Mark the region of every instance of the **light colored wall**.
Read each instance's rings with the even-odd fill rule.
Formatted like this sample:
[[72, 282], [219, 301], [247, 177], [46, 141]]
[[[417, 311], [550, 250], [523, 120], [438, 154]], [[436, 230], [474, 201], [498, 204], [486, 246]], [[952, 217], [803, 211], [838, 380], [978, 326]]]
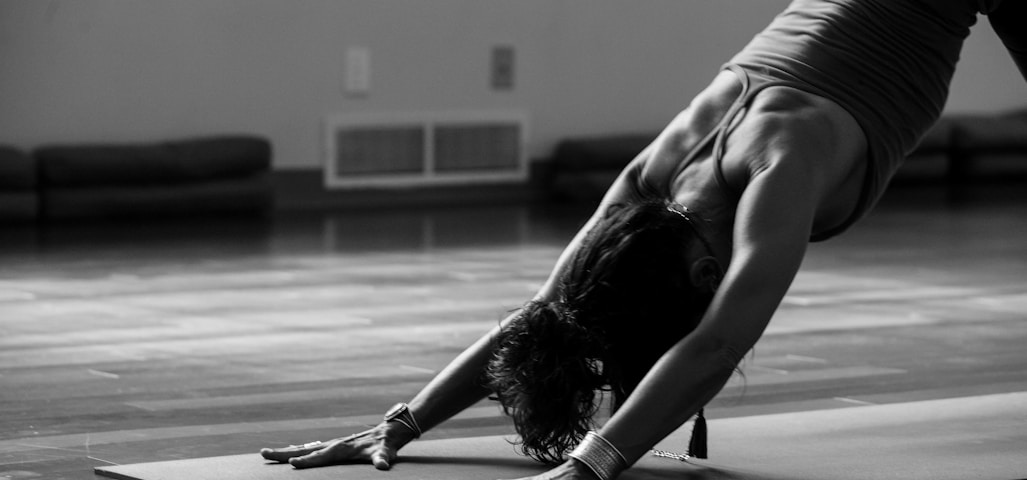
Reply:
[[946, 111], [953, 112], [980, 112], [999, 111], [1027, 107], [1027, 83], [1016, 68], [1007, 51], [991, 28], [986, 17], [981, 16], [978, 24], [973, 27], [970, 36], [965, 43], [952, 85]]
[[[150, 140], [222, 132], [252, 132], [269, 136], [275, 144], [276, 168], [311, 167], [320, 165], [320, 123], [326, 114], [342, 112], [456, 109], [522, 108], [532, 116], [531, 156], [545, 157], [560, 137], [658, 129], [713, 77], [715, 70], [784, 7], [786, 0], [299, 0], [0, 0], [0, 141], [28, 148], [44, 143]], [[1027, 89], [985, 21], [968, 42], [962, 67], [954, 83], [949, 110], [976, 111], [1027, 105]], [[344, 95], [343, 57], [347, 46], [365, 46], [371, 51], [372, 81], [370, 94], [362, 99]], [[498, 43], [516, 47], [516, 89], [511, 92], [491, 92], [488, 83], [489, 50]]]

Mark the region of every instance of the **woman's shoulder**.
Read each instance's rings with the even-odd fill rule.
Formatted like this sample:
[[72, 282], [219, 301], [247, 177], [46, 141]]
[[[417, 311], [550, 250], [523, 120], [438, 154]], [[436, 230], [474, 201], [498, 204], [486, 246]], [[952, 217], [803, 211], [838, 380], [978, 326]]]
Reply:
[[642, 160], [639, 169], [639, 175], [647, 182], [660, 191], [669, 194], [671, 184], [690, 163], [697, 160], [701, 161], [709, 149], [709, 141], [741, 93], [741, 85], [734, 73], [723, 70], [708, 87], [698, 94], [686, 108], [680, 111], [663, 130]]

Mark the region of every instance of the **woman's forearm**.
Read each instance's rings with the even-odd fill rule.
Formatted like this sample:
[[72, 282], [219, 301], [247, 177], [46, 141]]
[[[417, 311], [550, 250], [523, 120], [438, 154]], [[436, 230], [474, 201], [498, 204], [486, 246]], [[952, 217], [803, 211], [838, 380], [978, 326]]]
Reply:
[[[787, 152], [768, 150], [769, 166], [752, 175], [739, 203], [734, 222], [731, 260], [724, 278], [698, 326], [663, 355], [619, 410], [604, 427], [601, 434], [620, 450], [629, 464], [634, 463], [650, 448], [685, 422], [722, 389], [744, 356], [760, 338], [788, 289], [802, 262], [821, 191], [819, 184], [810, 185], [809, 174], [815, 167], [815, 158], [831, 158], [833, 146], [833, 131], [817, 136], [825, 142], [810, 142], [805, 137], [797, 138]], [[805, 121], [801, 125], [820, 132], [819, 126]], [[784, 138], [791, 139], [792, 132], [779, 132]], [[788, 163], [779, 158], [795, 159]]]
[[481, 400], [489, 393], [482, 383], [483, 373], [491, 355], [491, 340], [498, 330], [498, 325], [465, 350], [419, 392], [410, 403], [410, 409], [423, 431], [427, 431]]

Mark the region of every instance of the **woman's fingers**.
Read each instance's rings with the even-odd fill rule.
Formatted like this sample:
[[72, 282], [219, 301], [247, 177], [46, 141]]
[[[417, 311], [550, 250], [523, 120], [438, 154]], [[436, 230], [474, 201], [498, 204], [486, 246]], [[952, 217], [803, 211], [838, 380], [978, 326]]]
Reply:
[[287, 447], [275, 449], [267, 448], [263, 448], [260, 452], [263, 458], [273, 461], [283, 463], [287, 462], [290, 458], [306, 455], [325, 448], [327, 444], [320, 442], [314, 442], [302, 445], [294, 445]]
[[288, 461], [293, 467], [298, 469], [318, 467], [330, 465], [334, 463], [338, 463], [341, 459], [336, 459], [337, 455], [331, 455], [331, 449], [321, 449], [305, 455], [291, 458]]
[[266, 448], [261, 450], [261, 455], [266, 459], [283, 463], [288, 463], [296, 468], [301, 469], [326, 466], [357, 461], [365, 462], [370, 461], [378, 470], [389, 470], [396, 457], [396, 449], [389, 446], [384, 438], [371, 438], [374, 431], [370, 430], [361, 433], [329, 441], [324, 443], [316, 442], [303, 445], [274, 449]]

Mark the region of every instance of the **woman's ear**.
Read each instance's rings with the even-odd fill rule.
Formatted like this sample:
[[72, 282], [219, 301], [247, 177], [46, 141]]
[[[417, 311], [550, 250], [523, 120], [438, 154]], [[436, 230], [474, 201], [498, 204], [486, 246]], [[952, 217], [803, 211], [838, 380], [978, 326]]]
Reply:
[[689, 274], [692, 286], [698, 289], [711, 292], [715, 291], [719, 285], [722, 275], [722, 269], [718, 261], [713, 256], [705, 256], [698, 259], [692, 263]]

